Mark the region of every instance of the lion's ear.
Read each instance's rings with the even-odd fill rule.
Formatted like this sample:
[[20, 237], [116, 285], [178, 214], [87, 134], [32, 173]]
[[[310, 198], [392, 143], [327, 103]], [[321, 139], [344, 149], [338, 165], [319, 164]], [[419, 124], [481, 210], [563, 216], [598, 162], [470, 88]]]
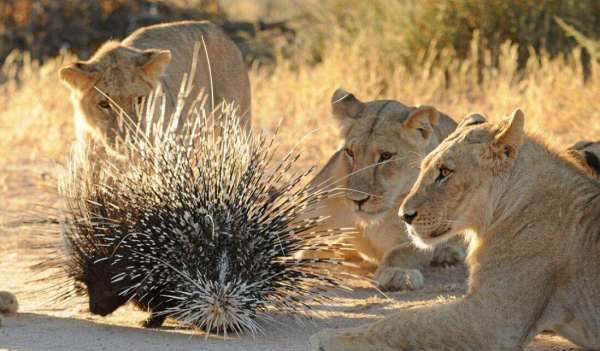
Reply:
[[411, 111], [408, 116], [404, 122], [402, 122], [405, 127], [416, 131], [420, 134], [422, 138], [427, 140], [432, 134], [439, 121], [440, 115], [439, 111], [433, 107], [429, 106], [419, 106]]
[[478, 113], [471, 113], [462, 119], [462, 121], [458, 124], [457, 129], [463, 128], [469, 126], [485, 123], [487, 122], [486, 117]]
[[331, 101], [331, 107], [333, 116], [339, 124], [339, 131], [342, 136], [346, 136], [345, 135], [354, 122], [362, 117], [362, 113], [366, 107], [366, 104], [362, 102], [352, 94], [342, 89], [337, 89], [332, 96]]
[[76, 62], [63, 67], [59, 71], [59, 77], [62, 82], [70, 88], [75, 90], [84, 91], [90, 88], [94, 83], [96, 78], [96, 74], [93, 71], [91, 66], [83, 62]]
[[583, 150], [590, 145], [593, 144], [591, 141], [585, 140], [581, 140], [570, 147], [567, 149], [572, 150]]
[[595, 154], [587, 150], [583, 152], [583, 156], [586, 163], [595, 173], [596, 174], [600, 176], [600, 161], [599, 157]]
[[164, 72], [171, 61], [172, 56], [170, 50], [154, 49], [148, 49], [141, 54], [135, 58], [135, 63], [137, 67], [141, 69], [142, 74], [152, 82], [156, 81]]
[[581, 159], [596, 175], [600, 176], [600, 142], [593, 142], [585, 140], [582, 140], [568, 148], [569, 153], [576, 155], [577, 159]]
[[499, 160], [503, 167], [510, 165], [514, 159], [516, 159], [518, 152], [523, 142], [524, 136], [524, 114], [519, 108], [513, 111], [510, 117], [500, 122], [497, 130], [492, 141], [492, 150]]
[[333, 115], [338, 121], [342, 121], [346, 119], [356, 120], [361, 117], [361, 113], [364, 109], [366, 105], [358, 99], [352, 94], [342, 89], [337, 89], [332, 96], [331, 101], [331, 106]]

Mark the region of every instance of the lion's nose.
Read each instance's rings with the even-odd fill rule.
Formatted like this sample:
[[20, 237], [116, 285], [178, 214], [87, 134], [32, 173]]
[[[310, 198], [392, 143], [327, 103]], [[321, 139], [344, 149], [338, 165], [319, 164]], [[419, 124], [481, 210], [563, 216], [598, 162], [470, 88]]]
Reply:
[[358, 207], [360, 209], [364, 203], [366, 203], [370, 198], [370, 196], [366, 196], [365, 198], [358, 200], [353, 200], [354, 202]]
[[417, 216], [417, 212], [414, 212], [410, 213], [404, 213], [400, 216], [403, 221], [410, 225], [414, 220]]

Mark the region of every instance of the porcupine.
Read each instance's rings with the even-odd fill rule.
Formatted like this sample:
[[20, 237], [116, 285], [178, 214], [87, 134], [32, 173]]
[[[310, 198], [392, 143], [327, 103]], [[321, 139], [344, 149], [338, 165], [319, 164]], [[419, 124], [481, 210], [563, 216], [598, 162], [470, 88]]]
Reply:
[[[106, 157], [93, 167], [101, 172], [88, 172], [85, 162], [74, 156], [61, 188], [66, 205], [61, 224], [66, 256], [65, 273], [88, 293], [91, 313], [107, 315], [130, 300], [151, 313], [143, 326], [158, 327], [168, 315], [183, 323], [216, 332], [249, 331], [254, 334], [261, 329], [255, 318], [268, 310], [303, 312], [309, 299], [323, 300], [322, 288], [339, 286], [340, 280], [323, 267], [342, 263], [334, 259], [300, 259], [293, 257], [298, 251], [328, 248], [339, 250], [350, 249], [339, 244], [329, 244], [326, 239], [350, 234], [350, 229], [313, 231], [324, 218], [305, 216], [323, 197], [334, 195], [324, 192], [308, 192], [300, 183], [309, 172], [291, 172], [298, 155], [292, 151], [273, 163], [276, 137], [254, 136], [242, 132], [236, 125], [235, 110], [222, 104], [220, 127], [215, 127], [202, 109], [191, 109], [198, 115], [182, 134], [171, 134], [172, 128], [151, 128], [132, 131], [118, 149], [127, 159]], [[177, 118], [170, 118], [171, 123], [177, 123]]]

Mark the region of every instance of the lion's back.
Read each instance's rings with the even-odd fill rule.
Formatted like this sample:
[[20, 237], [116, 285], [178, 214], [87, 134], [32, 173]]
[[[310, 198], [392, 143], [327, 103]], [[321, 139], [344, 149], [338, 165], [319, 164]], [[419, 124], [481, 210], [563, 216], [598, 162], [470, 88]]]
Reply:
[[249, 121], [251, 108], [250, 84], [246, 67], [242, 54], [236, 45], [219, 26], [207, 21], [182, 21], [148, 26], [137, 30], [125, 39], [121, 44], [143, 50], [152, 48], [167, 49], [171, 51], [172, 59], [166, 71], [162, 82], [170, 92], [172, 96], [177, 96], [183, 76], [191, 71], [194, 56], [195, 46], [199, 45], [198, 59], [194, 79], [195, 95], [203, 89], [209, 94], [212, 85], [215, 105], [223, 100], [234, 101], [238, 104], [239, 110]]

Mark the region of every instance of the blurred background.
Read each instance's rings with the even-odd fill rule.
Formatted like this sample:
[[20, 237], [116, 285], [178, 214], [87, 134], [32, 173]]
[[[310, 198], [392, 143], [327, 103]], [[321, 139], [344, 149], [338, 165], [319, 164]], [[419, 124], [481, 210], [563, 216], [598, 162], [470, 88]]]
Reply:
[[[584, 36], [595, 37], [600, 33], [600, 2], [592, 0], [511, 0], [505, 1], [445, 0], [390, 0], [368, 1], [334, 0], [316, 1], [280, 0], [39, 0], [4, 0], [0, 6], [0, 58], [3, 62], [11, 52], [16, 50], [29, 52], [34, 60], [43, 60], [58, 55], [62, 49], [73, 52], [83, 58], [89, 56], [104, 40], [123, 37], [140, 27], [151, 24], [186, 19], [206, 19], [222, 25], [244, 50], [249, 62], [272, 63], [277, 59], [293, 59], [298, 64], [314, 64], [322, 61], [327, 54], [328, 46], [342, 45], [347, 46], [362, 45], [361, 49], [377, 52], [391, 64], [404, 66], [414, 69], [425, 68], [430, 59], [466, 59], [475, 54], [481, 65], [498, 65], [502, 54], [502, 48], [505, 43], [516, 46], [518, 68], [523, 69], [531, 55], [572, 56], [579, 43], [584, 47], [579, 54], [585, 70], [585, 75], [589, 75], [590, 52]], [[484, 62], [486, 53], [491, 61]]]
[[362, 99], [393, 98], [410, 105], [429, 104], [457, 119], [477, 110], [496, 120], [519, 106], [526, 112], [528, 128], [548, 135], [563, 146], [584, 139], [600, 139], [600, 73], [597, 68], [600, 57], [600, 0], [385, 0], [362, 1], [342, 0], [69, 0], [2, 0], [0, 4], [0, 157], [0, 191], [15, 191], [9, 180], [17, 176], [19, 182], [24, 181], [18, 170], [35, 168], [50, 162], [64, 162], [73, 134], [72, 112], [67, 90], [58, 82], [57, 69], [64, 64], [79, 58], [86, 59], [107, 39], [121, 39], [140, 26], [183, 19], [206, 19], [222, 25], [240, 47], [248, 64], [253, 92], [253, 124], [257, 130], [272, 131], [282, 123], [280, 141], [287, 147], [295, 146], [300, 138], [304, 156], [299, 165], [322, 165], [340, 142], [336, 127], [329, 113], [329, 99], [335, 88], [343, 87]]
[[[0, 4], [0, 121], [5, 138], [0, 138], [0, 147], [5, 148], [26, 143], [25, 154], [42, 154], [52, 157], [64, 153], [72, 125], [67, 92], [58, 82], [56, 72], [59, 66], [78, 57], [85, 59], [105, 40], [122, 38], [137, 28], [150, 24], [185, 19], [207, 19], [223, 26], [241, 48], [248, 63], [253, 85], [255, 126], [270, 129], [282, 119], [284, 125], [295, 126], [298, 133], [307, 133], [318, 127], [304, 146], [315, 152], [310, 162], [318, 163], [335, 148], [337, 137], [334, 124], [328, 124], [329, 96], [336, 87], [344, 87], [363, 99], [394, 98], [408, 104], [430, 103], [457, 119], [475, 110], [494, 117], [504, 115], [517, 106], [524, 108], [531, 127], [552, 133], [565, 143], [584, 138], [599, 138], [597, 62], [600, 50], [595, 40], [600, 36], [600, 0], [385, 0], [363, 1], [341, 0], [67, 0], [3, 0]], [[41, 139], [57, 138], [57, 142], [39, 143]], [[1, 154], [0, 161], [10, 156]]]

